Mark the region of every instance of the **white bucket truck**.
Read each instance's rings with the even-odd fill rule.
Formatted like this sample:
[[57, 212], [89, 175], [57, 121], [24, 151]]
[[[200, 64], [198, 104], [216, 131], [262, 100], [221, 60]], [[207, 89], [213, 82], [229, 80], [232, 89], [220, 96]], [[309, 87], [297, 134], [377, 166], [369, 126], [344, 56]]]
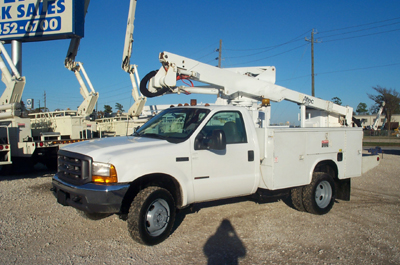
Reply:
[[[350, 200], [350, 178], [361, 176], [363, 160], [362, 149], [362, 128], [352, 127], [352, 108], [342, 106], [275, 85], [275, 67], [218, 68], [168, 52], [162, 52], [159, 57], [161, 68], [148, 74], [141, 82], [140, 87], [142, 94], [148, 97], [161, 95], [165, 93], [205, 93], [218, 95], [216, 105], [177, 107], [167, 109], [150, 120], [131, 136], [92, 140], [66, 146], [58, 152], [58, 171], [53, 180], [53, 191], [60, 204], [82, 210], [90, 219], [112, 214], [126, 215], [129, 233], [135, 241], [148, 245], [158, 244], [168, 237], [174, 222], [176, 210], [195, 203], [254, 194], [259, 192], [272, 193], [287, 193], [298, 210], [316, 214], [324, 214], [330, 211], [336, 199]], [[270, 126], [271, 101], [287, 100], [300, 105], [300, 127], [296, 128]], [[208, 85], [183, 87], [177, 85], [177, 80], [191, 80]], [[369, 159], [369, 164], [378, 163], [376, 156]]]

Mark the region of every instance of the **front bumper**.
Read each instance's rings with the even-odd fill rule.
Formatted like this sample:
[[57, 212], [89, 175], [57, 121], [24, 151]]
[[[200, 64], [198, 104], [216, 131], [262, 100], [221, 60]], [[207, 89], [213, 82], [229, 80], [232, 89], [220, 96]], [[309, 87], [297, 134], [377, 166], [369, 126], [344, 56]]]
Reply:
[[103, 185], [99, 184], [89, 183], [79, 186], [72, 185], [61, 180], [56, 174], [52, 179], [53, 189], [52, 188], [53, 193], [57, 199], [57, 202], [65, 206], [70, 206], [83, 211], [91, 213], [116, 213], [120, 212], [122, 201], [130, 185], [128, 184]]

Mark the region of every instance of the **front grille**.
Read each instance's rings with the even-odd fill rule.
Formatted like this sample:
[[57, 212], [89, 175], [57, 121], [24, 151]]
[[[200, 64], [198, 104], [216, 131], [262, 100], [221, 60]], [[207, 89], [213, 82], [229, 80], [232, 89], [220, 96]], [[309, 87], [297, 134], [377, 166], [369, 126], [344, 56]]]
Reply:
[[70, 183], [76, 185], [81, 185], [87, 183], [91, 181], [91, 171], [92, 159], [91, 157], [67, 151], [59, 150], [58, 153], [58, 177], [65, 182]]

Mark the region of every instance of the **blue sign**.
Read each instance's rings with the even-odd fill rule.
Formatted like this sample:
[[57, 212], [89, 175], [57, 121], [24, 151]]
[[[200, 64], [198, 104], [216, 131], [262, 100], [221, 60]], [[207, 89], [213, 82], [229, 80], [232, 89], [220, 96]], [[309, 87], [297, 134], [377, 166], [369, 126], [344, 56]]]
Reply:
[[0, 0], [1, 5], [0, 16], [0, 40], [8, 42], [12, 40], [27, 41], [39, 41], [46, 40], [63, 39], [76, 37], [80, 38], [84, 36], [84, 0]]

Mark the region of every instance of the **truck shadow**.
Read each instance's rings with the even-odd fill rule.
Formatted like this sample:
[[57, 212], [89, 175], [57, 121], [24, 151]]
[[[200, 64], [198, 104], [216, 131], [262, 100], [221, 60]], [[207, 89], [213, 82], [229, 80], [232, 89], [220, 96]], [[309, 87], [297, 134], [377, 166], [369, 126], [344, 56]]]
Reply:
[[26, 165], [19, 165], [18, 167], [10, 168], [4, 168], [4, 166], [0, 166], [0, 181], [7, 181], [21, 179], [30, 179], [42, 177], [46, 177], [50, 175], [56, 174], [55, 170], [51, 170], [49, 169], [45, 166], [41, 164], [38, 164], [34, 166]]
[[225, 199], [207, 202], [197, 203], [192, 205], [188, 207], [177, 211], [173, 228], [171, 232], [172, 235], [175, 231], [182, 223], [186, 217], [188, 215], [200, 212], [202, 210], [210, 207], [221, 206], [225, 205], [238, 203], [246, 201], [252, 201], [259, 204], [269, 203], [273, 203], [277, 202], [281, 200], [285, 200], [286, 195], [281, 195], [273, 197], [261, 196], [258, 194], [255, 194], [247, 196]]

